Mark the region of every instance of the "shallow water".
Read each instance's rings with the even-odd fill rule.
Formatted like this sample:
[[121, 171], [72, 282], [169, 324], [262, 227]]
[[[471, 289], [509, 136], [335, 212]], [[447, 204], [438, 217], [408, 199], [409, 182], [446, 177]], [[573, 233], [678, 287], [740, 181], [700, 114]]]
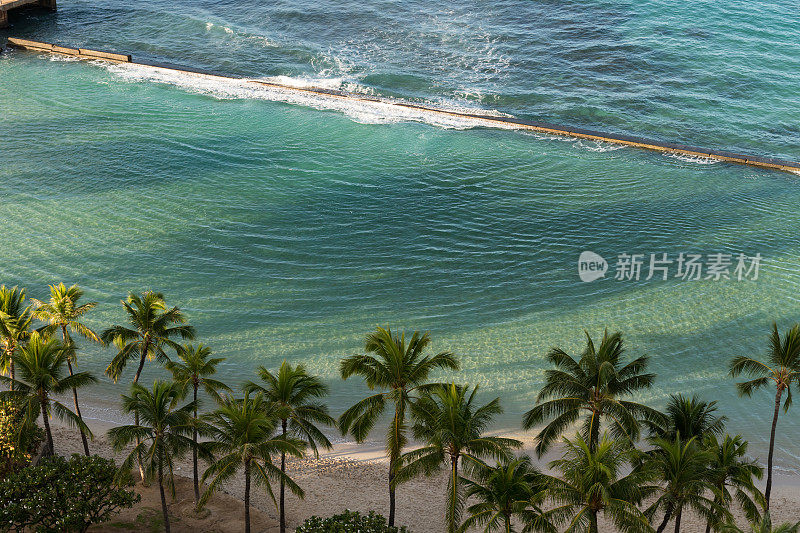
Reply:
[[[671, 392], [694, 392], [718, 401], [732, 431], [744, 433], [762, 453], [769, 425], [770, 396], [739, 400], [725, 369], [733, 354], [763, 354], [772, 319], [784, 328], [797, 319], [800, 178], [796, 175], [662, 155], [602, 144], [446, 123], [429, 124], [364, 106], [334, 107], [320, 99], [298, 101], [266, 91], [244, 91], [235, 83], [204, 84], [188, 77], [158, 78], [140, 68], [63, 60], [16, 51], [0, 56], [0, 219], [4, 224], [0, 279], [42, 298], [48, 282], [80, 283], [100, 305], [90, 320], [98, 329], [123, 318], [119, 301], [128, 290], [157, 289], [184, 309], [206, 343], [227, 359], [222, 375], [233, 383], [250, 376], [254, 365], [300, 360], [331, 379], [335, 412], [364, 393], [359, 386], [334, 380], [338, 358], [358, 352], [363, 335], [377, 325], [431, 330], [435, 349], [451, 349], [463, 358], [460, 380], [482, 384], [486, 395], [500, 394], [507, 409], [499, 427], [518, 427], [520, 415], [532, 402], [543, 377], [542, 355], [554, 344], [578, 352], [585, 329], [598, 338], [604, 327], [624, 332], [630, 355], [651, 354], [659, 385], [641, 397], [657, 406]], [[15, 18], [8, 35], [128, 52], [138, 59], [165, 61], [246, 77], [273, 78], [459, 108], [479, 108], [518, 116], [797, 160], [800, 156], [798, 89], [800, 47], [793, 34], [799, 17], [790, 3], [700, 2], [690, 9], [653, 2], [475, 2], [434, 8], [423, 2], [390, 3], [116, 2], [64, 1], [56, 15], [32, 12]], [[615, 257], [622, 253], [668, 253], [673, 260], [681, 253], [763, 255], [758, 281], [613, 280]], [[577, 274], [577, 259], [582, 250], [596, 251], [611, 263], [605, 279], [583, 284]], [[781, 468], [795, 468], [800, 446], [785, 437], [779, 441]], [[85, 366], [100, 373], [112, 354], [89, 347]], [[101, 404], [115, 397], [120, 389], [106, 382], [86, 395]], [[800, 430], [795, 412], [779, 423], [788, 438]]]

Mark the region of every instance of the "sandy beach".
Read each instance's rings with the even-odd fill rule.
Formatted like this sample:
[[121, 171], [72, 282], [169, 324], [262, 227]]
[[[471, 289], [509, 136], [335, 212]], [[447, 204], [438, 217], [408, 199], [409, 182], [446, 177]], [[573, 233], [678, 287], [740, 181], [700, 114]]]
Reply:
[[[305, 498], [301, 500], [290, 494], [287, 498], [287, 524], [291, 532], [311, 515], [328, 516], [347, 509], [363, 511], [374, 510], [385, 515], [389, 513], [386, 480], [387, 463], [380, 442], [358, 444], [346, 441], [335, 443], [332, 451], [321, 454], [319, 459], [288, 460], [287, 472], [305, 491]], [[176, 499], [169, 506], [176, 518], [173, 531], [212, 531], [233, 532], [242, 530], [244, 476], [239, 476], [210, 502], [207, 515], [198, 518], [192, 510], [191, 457], [177, 461]], [[443, 530], [445, 475], [428, 478], [421, 478], [403, 485], [397, 489], [397, 524], [406, 526], [414, 533], [438, 532]], [[773, 492], [772, 506], [773, 522], [800, 520], [800, 480], [778, 475]], [[136, 486], [143, 497], [142, 502], [133, 509], [124, 512], [110, 523], [93, 531], [124, 531], [129, 526], [131, 531], [138, 529], [137, 517], [158, 516], [160, 505], [156, 488]], [[263, 490], [256, 488], [253, 493], [253, 531], [278, 532], [277, 512], [274, 505]], [[54, 422], [54, 443], [58, 454], [65, 455], [83, 452], [78, 432]], [[115, 455], [105, 435], [111, 424], [89, 421], [96, 438], [90, 444], [90, 452], [121, 461], [121, 455]], [[705, 524], [698, 516], [684, 516], [681, 530], [690, 533], [705, 531]], [[526, 443], [522, 452], [533, 454], [533, 433], [512, 435]], [[548, 462], [560, 453], [555, 450], [538, 462], [544, 471]], [[734, 511], [738, 524], [747, 531], [747, 525], [741, 514]], [[601, 522], [601, 530], [613, 531], [613, 525]]]

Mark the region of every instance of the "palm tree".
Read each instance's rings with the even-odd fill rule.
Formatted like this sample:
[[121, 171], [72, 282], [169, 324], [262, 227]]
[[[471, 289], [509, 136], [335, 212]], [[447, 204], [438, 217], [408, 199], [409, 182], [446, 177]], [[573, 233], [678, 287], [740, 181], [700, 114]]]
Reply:
[[276, 436], [278, 423], [278, 418], [268, 403], [260, 393], [251, 398], [246, 392], [243, 399], [223, 398], [218, 409], [204, 417], [210, 426], [209, 431], [212, 441], [205, 445], [217, 457], [203, 475], [202, 482], [212, 479], [201, 500], [201, 507], [219, 487], [235, 475], [240, 468], [244, 470], [245, 478], [244, 515], [245, 519], [245, 533], [250, 533], [250, 495], [251, 475], [255, 474], [256, 483], [265, 486], [267, 493], [277, 505], [270, 483], [274, 479], [282, 480], [294, 494], [302, 497], [305, 493], [293, 480], [272, 463], [272, 455], [278, 453], [301, 457], [304, 451], [304, 442], [289, 436]]
[[610, 336], [606, 330], [598, 348], [586, 332], [587, 346], [578, 361], [560, 348], [553, 348], [547, 355], [547, 360], [557, 368], [546, 370], [546, 382], [537, 398], [537, 405], [523, 415], [523, 428], [528, 429], [550, 420], [537, 436], [536, 452], [540, 458], [563, 432], [585, 415], [582, 434], [590, 449], [594, 450], [599, 440], [601, 420], [607, 420], [614, 438], [624, 438], [633, 443], [639, 438], [639, 420], [647, 420], [662, 424], [664, 416], [654, 409], [622, 398], [652, 386], [656, 375], [645, 373], [650, 359], [644, 355], [622, 366], [623, 344], [620, 332]]
[[[276, 415], [280, 420], [282, 437], [292, 436], [305, 442], [312, 451], [315, 457], [319, 457], [318, 446], [330, 450], [332, 446], [329, 440], [315, 424], [335, 425], [337, 421], [329, 414], [327, 406], [317, 400], [328, 395], [328, 387], [317, 377], [308, 374], [304, 366], [299, 363], [295, 368], [284, 359], [276, 376], [262, 366], [258, 368], [257, 373], [266, 386], [250, 382], [245, 383], [244, 389], [251, 393], [261, 393], [274, 410]], [[281, 476], [280, 484], [279, 507], [280, 532], [284, 533], [286, 529], [285, 516], [285, 481]], [[280, 471], [285, 474], [286, 468], [286, 452], [282, 451]]]
[[486, 533], [498, 530], [508, 533], [514, 532], [513, 522], [514, 518], [524, 524], [524, 532], [532, 531], [546, 533], [556, 533], [556, 528], [548, 519], [548, 513], [541, 508], [547, 497], [547, 479], [533, 467], [529, 457], [525, 456], [511, 461], [502, 461], [494, 467], [483, 464], [474, 468], [472, 475], [474, 479], [460, 478], [466, 487], [465, 500], [478, 501], [467, 509], [468, 516], [458, 531], [464, 532], [476, 526], [483, 527]]
[[[732, 437], [727, 434], [721, 442], [716, 435], [709, 435], [702, 445], [713, 455], [710, 465], [712, 482], [717, 488], [719, 493], [715, 499], [716, 503], [727, 508], [735, 500], [743, 510], [748, 520], [754, 522], [760, 519], [759, 507], [765, 504], [763, 496], [754, 484], [754, 479], [760, 479], [763, 475], [763, 468], [754, 461], [746, 459], [748, 443], [739, 435]], [[710, 533], [712, 523], [709, 519], [706, 528], [706, 533]]]
[[767, 478], [765, 492], [766, 510], [769, 510], [772, 480], [775, 437], [782, 396], [786, 391], [786, 397], [783, 407], [786, 413], [792, 402], [790, 384], [800, 376], [800, 325], [794, 325], [782, 339], [774, 322], [770, 338], [770, 349], [764, 361], [744, 356], [737, 356], [730, 362], [730, 376], [735, 377], [745, 373], [754, 379], [736, 384], [740, 396], [751, 396], [753, 392], [762, 388], [771, 383], [775, 384], [775, 400], [769, 447], [767, 467]]
[[660, 510], [664, 513], [663, 519], [657, 529], [657, 533], [662, 533], [671, 519], [675, 518], [675, 533], [679, 533], [683, 510], [689, 508], [708, 520], [714, 520], [720, 515], [728, 517], [730, 513], [705, 495], [711, 493], [716, 499], [721, 495], [712, 482], [709, 466], [713, 458], [712, 454], [701, 447], [695, 437], [684, 441], [678, 436], [673, 440], [655, 438], [653, 442], [655, 449], [648, 453], [647, 467], [652, 470], [660, 484], [658, 497], [644, 512], [651, 521]]
[[[794, 524], [786, 522], [776, 527], [773, 527], [769, 511], [766, 511], [760, 520], [752, 522], [750, 531], [753, 533], [796, 533], [800, 532], [800, 521]], [[723, 533], [747, 533], [734, 524], [726, 524], [719, 530]]]
[[218, 364], [225, 360], [225, 358], [210, 358], [212, 353], [210, 348], [201, 344], [197, 347], [187, 344], [177, 350], [178, 361], [170, 361], [164, 366], [172, 373], [174, 381], [182, 387], [185, 393], [190, 387], [192, 391], [192, 399], [195, 406], [193, 414], [193, 420], [195, 424], [192, 434], [194, 445], [192, 450], [193, 466], [193, 479], [195, 498], [195, 506], [199, 505], [200, 496], [199, 489], [198, 456], [198, 390], [202, 387], [205, 392], [215, 400], [219, 400], [219, 391], [232, 391], [226, 384], [208, 377], [216, 373]]
[[51, 397], [96, 382], [96, 378], [86, 371], [65, 376], [64, 367], [71, 353], [57, 339], [43, 337], [39, 332], [33, 332], [28, 342], [18, 350], [16, 356], [18, 371], [18, 378], [0, 376], [0, 380], [13, 385], [12, 390], [0, 392], [0, 399], [9, 399], [23, 405], [23, 411], [28, 422], [35, 423], [36, 418], [41, 414], [44, 422], [49, 454], [54, 454], [53, 438], [49, 420], [52, 413], [90, 435], [91, 431], [77, 414]]
[[[69, 348], [70, 356], [67, 360], [69, 374], [73, 376], [73, 364], [77, 362], [75, 356], [76, 348], [69, 331], [76, 333], [91, 341], [101, 343], [100, 339], [95, 332], [81, 321], [83, 316], [97, 305], [95, 301], [79, 305], [78, 302], [83, 295], [83, 291], [76, 284], [68, 288], [62, 283], [56, 285], [50, 285], [50, 301], [45, 303], [35, 299], [31, 299], [36, 307], [33, 314], [38, 319], [48, 324], [42, 329], [46, 334], [52, 335], [56, 330], [60, 330], [64, 346]], [[73, 388], [72, 392], [75, 411], [78, 417], [82, 417], [79, 406], [77, 389]], [[80, 433], [86, 457], [90, 455], [86, 434], [81, 430]]]
[[652, 473], [645, 468], [636, 465], [626, 476], [621, 472], [635, 463], [639, 453], [625, 440], [610, 440], [605, 433], [593, 449], [580, 434], [573, 440], [564, 437], [565, 449], [562, 458], [551, 462], [550, 467], [561, 472], [561, 477], [549, 477], [549, 494], [557, 506], [546, 513], [549, 519], [557, 523], [569, 520], [565, 533], [586, 531], [590, 533], [598, 533], [598, 519], [601, 514], [613, 522], [618, 530], [626, 532], [648, 532], [652, 530], [647, 519], [637, 506], [645, 498], [654, 492], [655, 487], [651, 485]]
[[132, 384], [130, 396], [122, 395], [122, 405], [124, 413], [136, 413], [141, 424], [119, 426], [111, 429], [108, 433], [115, 451], [119, 452], [135, 441], [136, 445], [123, 462], [122, 468], [128, 471], [136, 460], [144, 470], [145, 477], [149, 482], [155, 478], [158, 482], [164, 523], [166, 532], [170, 532], [170, 524], [164, 488], [165, 482], [174, 498], [175, 492], [173, 475], [174, 459], [181, 457], [185, 452], [194, 447], [193, 441], [188, 437], [194, 426], [191, 415], [195, 407], [195, 403], [191, 402], [177, 409], [176, 406], [184, 394], [181, 386], [176, 383], [156, 380], [150, 390], [137, 383]]
[[[157, 359], [160, 363], [170, 361], [164, 350], [164, 345], [178, 350], [180, 346], [172, 337], [179, 337], [186, 339], [194, 339], [194, 329], [186, 323], [185, 317], [177, 307], [168, 309], [162, 294], [146, 290], [141, 297], [131, 292], [126, 300], [122, 304], [126, 312], [130, 327], [115, 325], [101, 333], [101, 340], [105, 343], [113, 342], [119, 351], [106, 369], [106, 373], [114, 382], [118, 381], [129, 360], [139, 359], [139, 364], [132, 384], [137, 384], [146, 359]], [[139, 467], [141, 479], [146, 480], [141, 461]], [[134, 410], [135, 424], [139, 423], [139, 413]]]
[[717, 407], [715, 401], [707, 402], [701, 400], [696, 396], [686, 397], [681, 394], [671, 395], [665, 411], [666, 419], [665, 424], [647, 423], [652, 437], [674, 440], [679, 436], [684, 440], [695, 438], [699, 442], [711, 435], [719, 435], [724, 431], [727, 417], [716, 415]]
[[407, 344], [405, 334], [393, 335], [391, 330], [380, 327], [366, 337], [365, 349], [370, 355], [357, 355], [342, 360], [340, 368], [343, 380], [355, 375], [362, 376], [370, 390], [381, 389], [379, 393], [367, 397], [345, 411], [338, 421], [343, 434], [350, 433], [359, 444], [366, 439], [389, 401], [394, 405], [394, 414], [386, 435], [387, 454], [389, 458], [389, 490], [390, 508], [388, 521], [390, 526], [394, 526], [395, 512], [395, 486], [394, 479], [403, 448], [407, 443], [405, 418], [406, 412], [415, 396], [431, 386], [427, 381], [432, 371], [439, 369], [458, 369], [458, 362], [451, 352], [442, 352], [432, 356], [422, 355], [430, 343], [430, 334], [415, 331]]
[[132, 292], [122, 304], [126, 312], [130, 327], [115, 325], [101, 333], [101, 339], [107, 343], [113, 342], [118, 349], [118, 352], [106, 369], [106, 373], [114, 382], [118, 381], [128, 362], [138, 358], [139, 363], [133, 382], [137, 384], [146, 359], [155, 359], [166, 363], [169, 359], [164, 350], [164, 345], [178, 350], [181, 346], [171, 338], [179, 336], [183, 339], [190, 340], [194, 338], [194, 329], [186, 323], [185, 317], [177, 307], [167, 308], [163, 294], [146, 290], [140, 297]]
[[14, 387], [15, 369], [14, 356], [21, 343], [27, 339], [32, 318], [30, 307], [23, 307], [25, 296], [25, 290], [17, 287], [8, 288], [3, 284], [0, 288], [0, 342], [2, 346], [2, 356], [0, 364], [4, 372], [10, 371], [11, 381], [9, 387]]
[[502, 413], [499, 397], [482, 406], [475, 405], [475, 396], [479, 387], [460, 386], [454, 384], [438, 385], [428, 391], [411, 405], [411, 414], [415, 421], [412, 428], [414, 437], [426, 445], [403, 455], [394, 483], [401, 483], [421, 473], [430, 475], [438, 471], [448, 462], [450, 469], [447, 488], [446, 522], [448, 533], [455, 533], [459, 526], [463, 500], [459, 483], [459, 459], [468, 470], [479, 463], [481, 459], [509, 460], [511, 456], [510, 449], [522, 447], [519, 440], [483, 435], [495, 415]]

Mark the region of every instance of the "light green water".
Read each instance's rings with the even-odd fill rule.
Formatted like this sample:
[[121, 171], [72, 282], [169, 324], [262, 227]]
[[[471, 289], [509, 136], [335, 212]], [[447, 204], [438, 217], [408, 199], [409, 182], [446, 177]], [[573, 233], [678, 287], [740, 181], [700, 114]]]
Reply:
[[[586, 329], [597, 338], [605, 327], [623, 332], [630, 355], [651, 354], [658, 385], [641, 398], [658, 406], [672, 392], [691, 392], [718, 401], [732, 432], [744, 433], [756, 454], [764, 450], [771, 401], [767, 393], [739, 400], [725, 370], [732, 355], [764, 353], [771, 321], [785, 328], [798, 319], [800, 182], [798, 176], [724, 164], [687, 161], [637, 150], [488, 129], [455, 130], [367, 114], [364, 109], [324, 110], [325, 102], [283, 103], [227, 85], [201, 86], [191, 79], [155, 80], [138, 70], [51, 59], [18, 52], [0, 56], [0, 217], [0, 282], [25, 286], [31, 296], [43, 298], [49, 282], [79, 283], [99, 305], [89, 322], [98, 329], [124, 319], [119, 301], [130, 290], [156, 289], [185, 310], [201, 339], [226, 359], [221, 376], [233, 384], [251, 376], [255, 365], [276, 366], [284, 358], [305, 363], [332, 383], [332, 408], [337, 414], [364, 392], [360, 385], [336, 380], [337, 360], [360, 350], [363, 336], [377, 325], [431, 331], [435, 349], [451, 349], [462, 358], [460, 381], [482, 384], [486, 395], [500, 395], [507, 410], [498, 426], [515, 429], [542, 382], [544, 353], [554, 344], [578, 352]], [[506, 71], [489, 72], [515, 48], [501, 37], [493, 50], [467, 46], [464, 58], [490, 57], [484, 68], [461, 66], [483, 93], [500, 92], [498, 98], [455, 98], [456, 102], [610, 129], [639, 112], [637, 134], [680, 132], [674, 140], [797, 158], [797, 138], [791, 134], [792, 84], [788, 78], [772, 93], [739, 69], [756, 97], [729, 93], [727, 100], [700, 102], [686, 85], [664, 93], [684, 97], [643, 116], [646, 105], [632, 95], [629, 109], [615, 84], [626, 80], [646, 92], [646, 67], [609, 69], [608, 86], [545, 97], [550, 81], [535, 82], [522, 59], [511, 57]], [[622, 253], [667, 253], [674, 259], [679, 253], [763, 255], [758, 281], [612, 280], [615, 257]], [[165, 59], [254, 75], [258, 70], [257, 21], [224, 25], [235, 33], [213, 33], [222, 22], [199, 13], [186, 38], [192, 42], [207, 30], [215, 43], [234, 38], [239, 45], [205, 65], [203, 52]], [[376, 51], [356, 77], [361, 85], [382, 88], [399, 79], [407, 97], [437, 101], [442, 94], [456, 96], [457, 66], [439, 77], [435, 68], [415, 67], [449, 83], [431, 90], [415, 71], [402, 78], [402, 64], [386, 68]], [[93, 23], [113, 42], [113, 32], [86, 3], [63, 9], [54, 25], [41, 14], [25, 20], [35, 37], [76, 41], [75, 22]], [[141, 14], [130, 33], [114, 42], [121, 48], [164, 60], [173, 38], [143, 29], [156, 16]], [[287, 38], [277, 45], [266, 73], [295, 75], [318, 60], [288, 53]], [[607, 279], [583, 284], [577, 274], [577, 258], [584, 249], [599, 253], [612, 263]], [[106, 409], [121, 389], [105, 381], [85, 394], [98, 418], [116, 417]], [[640, 14], [615, 26], [632, 43], [653, 20]], [[757, 68], [769, 71], [797, 62], [796, 46], [783, 49]], [[100, 374], [113, 352], [86, 348], [83, 366]], [[780, 467], [793, 469], [800, 449], [791, 437], [780, 440]], [[702, 68], [663, 60], [651, 68], [666, 79]], [[771, 100], [788, 114], [768, 120], [757, 110]], [[614, 37], [595, 34], [596, 46], [617, 58]], [[796, 436], [800, 423], [794, 412], [781, 419], [781, 431]], [[680, 34], [663, 49], [677, 54], [693, 37]], [[560, 105], [583, 98], [594, 111], [588, 115]], [[605, 112], [596, 106], [605, 90], [616, 97]], [[763, 35], [744, 47], [749, 54], [769, 40]], [[706, 95], [720, 89], [718, 81], [695, 90]], [[311, 29], [298, 47], [314, 48]], [[735, 114], [713, 109], [723, 101], [728, 110], [742, 106]], [[717, 43], [735, 49], [735, 35]], [[705, 105], [692, 127], [693, 106]], [[526, 79], [532, 94], [519, 95]], [[298, 28], [315, 26], [300, 16]], [[555, 54], [552, 69], [566, 59]], [[164, 48], [147, 48], [162, 39]], [[145, 381], [159, 374], [148, 369]]]

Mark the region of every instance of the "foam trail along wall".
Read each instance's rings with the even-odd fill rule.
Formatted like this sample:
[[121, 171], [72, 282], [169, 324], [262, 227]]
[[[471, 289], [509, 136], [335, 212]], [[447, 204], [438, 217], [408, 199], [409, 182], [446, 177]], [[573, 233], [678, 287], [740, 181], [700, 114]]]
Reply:
[[147, 62], [135, 62], [130, 55], [79, 48], [72, 48], [41, 42], [17, 38], [8, 38], [8, 46], [43, 53], [66, 55], [89, 60], [103, 60], [118, 63], [128, 63], [161, 71], [185, 74], [210, 79], [244, 82], [286, 91], [309, 94], [327, 98], [392, 106], [420, 113], [432, 114], [466, 120], [476, 126], [495, 127], [533, 131], [546, 134], [572, 137], [616, 144], [666, 153], [718, 160], [764, 168], [800, 173], [800, 163], [787, 160], [761, 157], [664, 142], [640, 137], [608, 133], [567, 126], [544, 123], [511, 117], [475, 114], [358, 95], [337, 90], [311, 87], [299, 87], [270, 81], [236, 78], [183, 67]]

